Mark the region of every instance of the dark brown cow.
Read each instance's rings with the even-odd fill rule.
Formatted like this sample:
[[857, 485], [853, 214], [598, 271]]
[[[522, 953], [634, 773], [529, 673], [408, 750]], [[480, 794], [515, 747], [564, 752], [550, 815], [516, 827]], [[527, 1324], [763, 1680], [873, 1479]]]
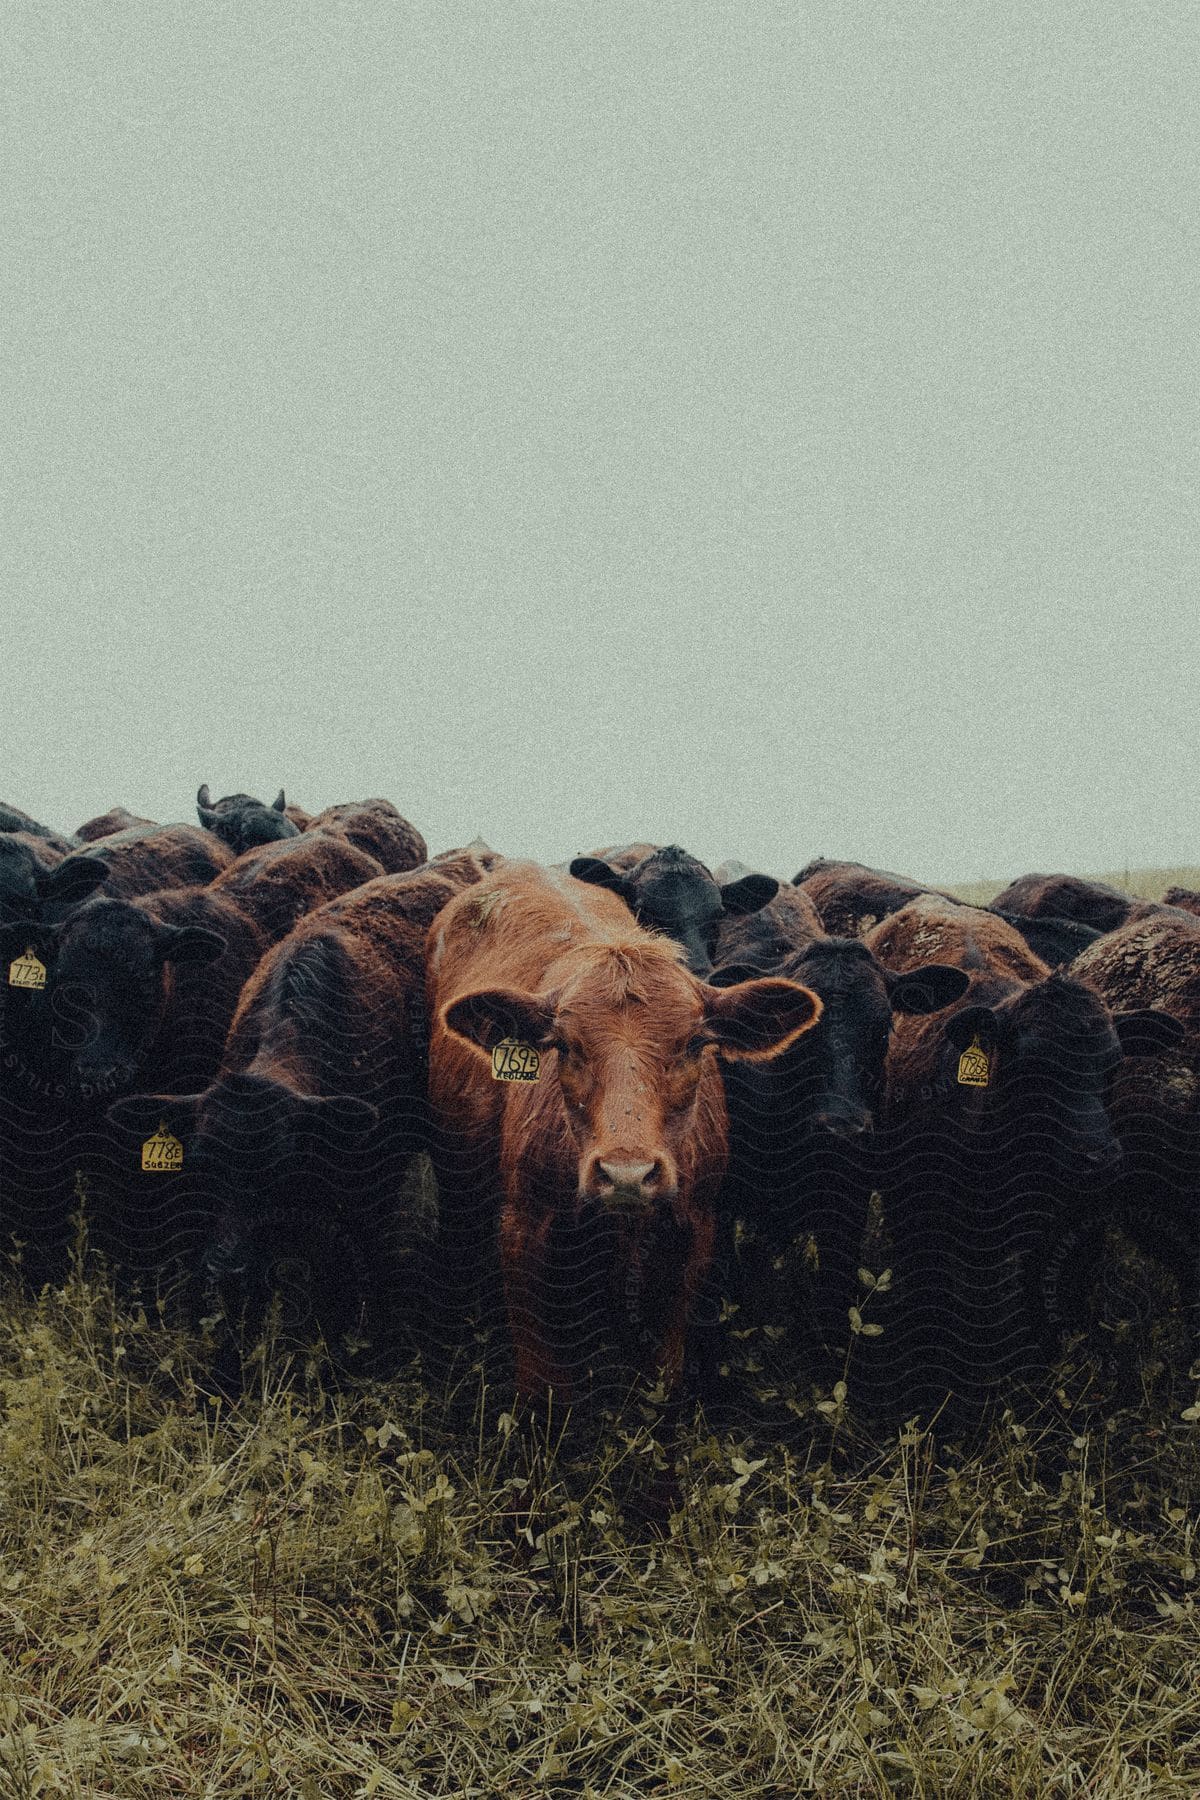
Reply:
[[424, 946], [429, 926], [447, 901], [486, 872], [469, 852], [399, 876], [380, 876], [312, 912], [262, 960], [242, 994], [215, 1081], [187, 1098], [146, 1094], [112, 1108], [112, 1121], [133, 1134], [130, 1149], [162, 1119], [181, 1140], [193, 1179], [193, 1202], [211, 1222], [207, 1264], [231, 1317], [249, 1304], [257, 1315], [280, 1255], [314, 1260], [309, 1297], [331, 1337], [351, 1323], [353, 1309], [369, 1293], [403, 1323], [419, 1295], [396, 1291], [396, 1269], [390, 1253], [417, 1223], [403, 1203], [413, 1157], [425, 1144], [424, 1072], [427, 1049], [424, 1002]]
[[1163, 904], [1184, 910], [1196, 915], [1200, 915], [1200, 892], [1180, 886], [1170, 886], [1163, 895]]
[[51, 844], [62, 854], [67, 854], [73, 846], [68, 838], [19, 809], [0, 801], [0, 833], [21, 833], [42, 839]]
[[427, 846], [421, 834], [385, 799], [373, 798], [357, 803], [345, 803], [327, 807], [312, 819], [309, 829], [340, 835], [358, 849], [375, 858], [386, 873], [402, 873], [420, 866], [428, 856]]
[[[760, 1059], [780, 1052], [817, 1021], [821, 1003], [805, 989], [783, 980], [754, 981], [726, 993], [704, 987], [682, 967], [680, 947], [636, 926], [618, 895], [528, 863], [507, 863], [449, 906], [431, 930], [429, 944], [430, 1092], [448, 1279], [459, 1258], [494, 1241], [498, 1214], [500, 1258], [520, 1395], [570, 1394], [580, 1375], [585, 1341], [608, 1323], [639, 1316], [650, 1332], [649, 1359], [673, 1384], [682, 1368], [689, 1308], [712, 1257], [716, 1199], [727, 1161], [727, 1116], [717, 1057]], [[526, 1079], [493, 1080], [497, 1062], [516, 1055]], [[506, 1052], [503, 1040], [518, 1040], [527, 1050]]]
[[721, 886], [704, 864], [678, 846], [656, 847], [637, 843], [618, 850], [577, 857], [568, 865], [572, 877], [609, 889], [623, 898], [639, 924], [672, 938], [684, 947], [688, 969], [703, 979], [710, 973], [722, 919], [755, 911], [774, 897], [780, 884], [772, 877], [748, 871]]
[[1126, 1058], [1113, 1077], [1107, 1106], [1123, 1151], [1122, 1162], [1099, 1189], [1089, 1185], [1074, 1192], [1067, 1217], [1055, 1221], [1041, 1260], [1040, 1286], [1051, 1334], [1087, 1325], [1087, 1300], [1105, 1251], [1105, 1231], [1116, 1222], [1142, 1251], [1156, 1258], [1179, 1281], [1182, 1300], [1194, 1317], [1200, 1294], [1200, 922], [1185, 912], [1163, 909], [1158, 914], [1132, 921], [1101, 938], [1072, 964], [1071, 975], [1096, 993], [1119, 1019], [1140, 1020], [1144, 1037], [1139, 1056]]
[[920, 883], [909, 877], [871, 868], [856, 862], [816, 858], [800, 870], [793, 879], [793, 884], [802, 889], [815, 906], [825, 930], [835, 937], [859, 937], [922, 894], [936, 894], [945, 899], [954, 899], [946, 890]]
[[77, 828], [73, 835], [75, 843], [89, 843], [133, 829], [155, 827], [157, 822], [131, 813], [125, 807], [117, 806], [102, 814], [88, 820]]
[[1158, 910], [1159, 903], [1138, 899], [1109, 885], [1068, 875], [1031, 874], [1016, 879], [993, 898], [989, 909], [999, 914], [1035, 918], [1051, 917], [1075, 921], [1101, 932], [1109, 932], [1134, 919], [1150, 916]]
[[64, 873], [58, 873], [65, 863], [63, 853], [46, 839], [21, 832], [0, 832], [0, 924], [11, 921], [39, 922], [59, 917], [105, 881], [108, 871], [104, 865], [90, 859], [72, 858]]
[[1106, 1085], [1127, 1047], [1135, 1052], [1146, 1039], [1146, 1020], [1140, 1015], [1114, 1018], [1102, 1000], [1082, 983], [1050, 972], [1013, 928], [987, 912], [924, 895], [875, 927], [864, 941], [885, 967], [915, 971], [932, 959], [964, 969], [971, 983], [961, 999], [933, 1018], [902, 1017], [895, 1020], [887, 1064], [886, 1120], [879, 1142], [879, 1183], [895, 1241], [896, 1313], [887, 1356], [890, 1370], [905, 1370], [912, 1385], [904, 1403], [936, 1403], [950, 1390], [960, 1404], [985, 1398], [996, 1382], [1037, 1373], [1041, 1332], [1028, 1304], [1029, 1265], [1061, 1200], [1064, 1183], [1099, 1179], [1119, 1161], [1120, 1149], [1105, 1108]]
[[256, 846], [235, 859], [212, 884], [213, 893], [228, 895], [274, 943], [286, 936], [301, 918], [323, 904], [383, 873], [378, 861], [350, 844], [343, 836], [314, 828], [290, 840]]
[[209, 832], [185, 823], [132, 828], [100, 839], [85, 849], [75, 849], [60, 866], [64, 872], [79, 866], [98, 862], [108, 871], [104, 883], [106, 897], [130, 898], [163, 889], [206, 885], [233, 862], [233, 852]]

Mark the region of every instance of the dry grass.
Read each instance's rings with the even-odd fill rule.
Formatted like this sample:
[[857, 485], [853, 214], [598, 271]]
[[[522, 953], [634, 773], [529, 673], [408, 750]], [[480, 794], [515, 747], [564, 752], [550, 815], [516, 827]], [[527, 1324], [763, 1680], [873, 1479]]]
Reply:
[[723, 1795], [1185, 1795], [1200, 1787], [1196, 1549], [1199, 1426], [1180, 1415], [1191, 1392], [1152, 1367], [1136, 1406], [1110, 1412], [1082, 1398], [1094, 1374], [1066, 1366], [1056, 1396], [1025, 1425], [1006, 1415], [970, 1455], [910, 1428], [871, 1440], [853, 1418], [853, 1393], [794, 1390], [792, 1429], [718, 1437], [698, 1418], [680, 1444], [681, 1503], [664, 1531], [637, 1524], [631, 1503], [662, 1459], [649, 1406], [570, 1445], [499, 1410], [476, 1371], [449, 1410], [431, 1407], [414, 1379], [331, 1389], [317, 1365], [265, 1352], [238, 1407], [205, 1398], [211, 1342], [128, 1300], [78, 1261], [69, 1283], [32, 1301], [10, 1286], [0, 1308], [0, 1791], [4, 1796], [237, 1797]]

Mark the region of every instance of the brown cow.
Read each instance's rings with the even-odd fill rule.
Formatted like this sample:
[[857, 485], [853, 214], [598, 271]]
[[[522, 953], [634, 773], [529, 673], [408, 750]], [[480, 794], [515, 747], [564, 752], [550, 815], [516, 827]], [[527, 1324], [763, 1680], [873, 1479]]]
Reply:
[[1180, 886], [1170, 886], [1163, 895], [1163, 904], [1184, 910], [1196, 915], [1200, 915], [1200, 892]]
[[1062, 874], [1029, 874], [1016, 879], [995, 896], [989, 909], [1001, 915], [1072, 920], [1101, 932], [1109, 932], [1132, 920], [1150, 916], [1159, 910], [1160, 903], [1139, 899], [1107, 884]]
[[0, 833], [21, 833], [42, 839], [51, 844], [63, 855], [67, 854], [73, 846], [69, 839], [21, 810], [6, 803], [0, 802]]
[[357, 803], [344, 803], [328, 807], [314, 816], [308, 829], [340, 835], [358, 849], [375, 858], [386, 873], [402, 873], [420, 866], [428, 857], [427, 847], [421, 833], [386, 799], [373, 798]]
[[[507, 863], [448, 906], [429, 938], [430, 1094], [444, 1243], [450, 1258], [487, 1248], [499, 1224], [500, 1259], [520, 1395], [570, 1394], [579, 1379], [582, 1342], [607, 1318], [649, 1313], [650, 1359], [673, 1384], [681, 1371], [689, 1308], [712, 1258], [716, 1199], [728, 1157], [727, 1113], [717, 1057], [764, 1059], [786, 1048], [818, 1020], [821, 1003], [805, 988], [782, 980], [756, 980], [727, 992], [707, 988], [684, 970], [678, 945], [638, 928], [618, 895], [529, 863]], [[504, 1040], [516, 1040], [527, 1048], [507, 1052]]]
[[180, 823], [128, 829], [98, 840], [85, 849], [77, 848], [60, 866], [65, 871], [77, 865], [98, 861], [108, 870], [104, 883], [106, 897], [119, 896], [129, 898], [161, 889], [205, 885], [233, 862], [233, 853], [221, 841], [199, 827]]
[[131, 813], [122, 806], [115, 806], [104, 814], [91, 818], [77, 828], [73, 835], [76, 843], [88, 843], [132, 829], [153, 828], [157, 822]]
[[314, 829], [287, 840], [258, 845], [244, 852], [212, 883], [213, 892], [229, 896], [274, 943], [286, 936], [303, 916], [335, 898], [382, 874], [380, 862], [355, 847], [339, 834]]
[[110, 1119], [134, 1133], [131, 1149], [162, 1120], [183, 1144], [193, 1183], [191, 1203], [210, 1223], [207, 1268], [232, 1316], [267, 1299], [275, 1261], [307, 1254], [313, 1266], [306, 1303], [315, 1305], [332, 1340], [369, 1291], [402, 1325], [420, 1294], [398, 1291], [387, 1245], [400, 1250], [414, 1223], [403, 1202], [411, 1159], [426, 1143], [424, 947], [429, 927], [445, 903], [485, 873], [482, 862], [464, 850], [404, 875], [377, 877], [312, 912], [262, 960], [243, 991], [215, 1078], [203, 1093], [142, 1095], [113, 1107]]
[[946, 890], [920, 883], [908, 877], [874, 869], [856, 862], [816, 858], [800, 870], [793, 879], [793, 885], [800, 887], [814, 904], [826, 932], [835, 937], [861, 937], [878, 923], [921, 895], [934, 894], [948, 900], [954, 899]]

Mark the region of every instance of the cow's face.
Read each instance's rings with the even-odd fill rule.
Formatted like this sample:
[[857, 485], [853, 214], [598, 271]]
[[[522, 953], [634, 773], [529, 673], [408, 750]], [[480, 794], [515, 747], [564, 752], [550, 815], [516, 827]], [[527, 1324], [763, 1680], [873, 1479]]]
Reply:
[[[791, 957], [779, 972], [817, 993], [823, 1008], [819, 1024], [787, 1053], [751, 1078], [765, 1108], [785, 1107], [808, 1118], [815, 1127], [850, 1140], [871, 1129], [881, 1101], [886, 1057], [894, 1014], [929, 1014], [961, 997], [969, 985], [966, 973], [948, 965], [934, 965], [903, 975], [884, 969], [864, 944], [855, 939], [818, 939]], [[717, 971], [715, 980], [724, 987], [753, 977], [754, 969], [732, 963]]]
[[43, 918], [47, 907], [58, 909], [50, 917], [61, 916], [62, 908], [82, 901], [106, 880], [109, 872], [107, 864], [100, 858], [83, 854], [73, 856], [52, 867], [47, 867], [23, 839], [13, 834], [0, 833], [0, 923], [34, 921]]
[[701, 1132], [709, 1154], [718, 1139], [724, 1153], [725, 1123], [719, 1082], [713, 1080], [712, 1054], [750, 1060], [766, 1058], [789, 1046], [820, 1017], [820, 1000], [806, 988], [780, 979], [754, 981], [730, 992], [707, 988], [685, 975], [673, 960], [613, 952], [549, 997], [494, 989], [460, 997], [442, 1014], [446, 1026], [487, 1053], [506, 1036], [517, 1038], [550, 1052], [541, 1079], [555, 1082], [575, 1152], [578, 1198], [615, 1212], [671, 1202], [693, 1177], [699, 1113], [709, 1108], [705, 1123], [716, 1131]]
[[162, 1021], [167, 1000], [170, 966], [188, 961], [210, 961], [221, 954], [226, 942], [219, 934], [200, 927], [162, 925], [128, 902], [102, 899], [92, 902], [57, 929], [54, 955], [47, 981], [47, 1021], [52, 1055], [65, 1066], [71, 1089], [93, 1096], [116, 1093], [134, 1081], [144, 1057]]
[[702, 979], [711, 973], [722, 918], [755, 912], [770, 902], [778, 891], [778, 882], [766, 875], [750, 874], [721, 886], [702, 863], [674, 845], [651, 853], [625, 875], [598, 858], [579, 857], [569, 865], [572, 876], [619, 892], [644, 928], [668, 936], [684, 948], [688, 970]]
[[200, 822], [238, 854], [251, 847], [300, 835], [300, 828], [286, 815], [284, 790], [269, 807], [252, 796], [242, 794], [229, 796], [210, 804], [207, 786], [202, 786], [198, 793], [197, 812]]
[[[971, 1096], [967, 1104], [994, 1117], [1002, 1129], [1010, 1124], [1031, 1143], [1037, 1141], [1052, 1161], [1066, 1167], [1110, 1168], [1119, 1161], [1121, 1152], [1104, 1103], [1109, 1082], [1125, 1054], [1140, 1055], [1160, 1049], [1173, 1024], [1155, 1012], [1112, 1015], [1102, 1001], [1079, 983], [1054, 975], [992, 1006], [966, 1006], [947, 1021], [941, 1069], [941, 1091]], [[973, 1090], [958, 1080], [961, 1056], [977, 1045], [987, 1059], [987, 1088]]]

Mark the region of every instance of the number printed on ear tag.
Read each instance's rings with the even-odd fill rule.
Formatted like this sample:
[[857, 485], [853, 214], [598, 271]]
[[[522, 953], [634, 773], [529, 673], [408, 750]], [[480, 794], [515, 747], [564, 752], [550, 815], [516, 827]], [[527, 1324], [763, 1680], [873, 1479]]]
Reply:
[[491, 1058], [493, 1080], [507, 1082], [536, 1082], [539, 1076], [540, 1054], [534, 1046], [511, 1039], [504, 1039], [492, 1049]]
[[45, 988], [47, 971], [45, 966], [36, 955], [32, 947], [27, 947], [25, 951], [10, 963], [8, 975], [8, 984], [14, 987], [31, 990], [39, 990]]
[[988, 1087], [990, 1077], [988, 1057], [979, 1044], [978, 1033], [971, 1044], [960, 1056], [957, 1075], [957, 1082], [962, 1085], [977, 1087]]
[[142, 1144], [141, 1167], [144, 1172], [177, 1172], [183, 1167], [183, 1146], [180, 1140], [168, 1132], [164, 1121], [160, 1121], [159, 1130]]

